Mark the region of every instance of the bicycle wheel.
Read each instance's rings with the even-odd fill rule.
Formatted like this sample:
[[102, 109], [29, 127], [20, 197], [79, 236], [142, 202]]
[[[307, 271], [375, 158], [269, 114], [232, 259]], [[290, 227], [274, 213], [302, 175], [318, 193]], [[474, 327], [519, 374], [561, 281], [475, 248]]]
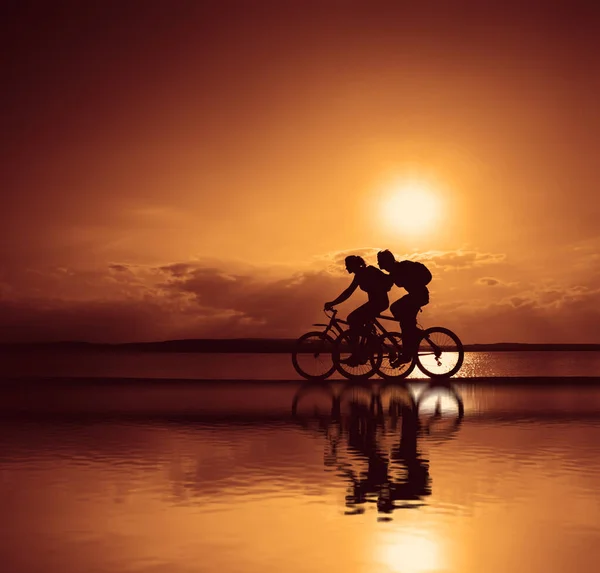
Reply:
[[438, 381], [430, 384], [422, 391], [417, 400], [417, 412], [419, 416], [420, 424], [423, 434], [436, 440], [449, 439], [459, 430], [464, 417], [464, 404], [461, 396], [456, 387], [449, 381]]
[[371, 377], [380, 366], [382, 359], [382, 353], [380, 343], [372, 343], [378, 339], [370, 336], [365, 340], [362, 336], [360, 346], [365, 355], [364, 362], [356, 366], [352, 366], [344, 363], [351, 355], [350, 333], [346, 331], [338, 337], [335, 343], [333, 353], [333, 360], [335, 367], [341, 375], [349, 379], [365, 379]]
[[307, 332], [297, 339], [292, 355], [292, 363], [295, 369], [300, 375], [309, 380], [323, 380], [327, 378], [335, 371], [335, 367], [332, 356], [332, 352], [334, 345], [334, 340], [322, 332]]
[[360, 381], [356, 382], [350, 382], [344, 385], [339, 394], [340, 404], [340, 415], [346, 417], [359, 412], [368, 412], [371, 416], [375, 414], [375, 409], [377, 405], [376, 395], [374, 393], [372, 383], [365, 381]]
[[390, 364], [402, 353], [402, 338], [399, 332], [389, 332], [381, 338], [382, 352], [382, 361], [376, 372], [384, 379], [391, 380], [404, 378], [410, 374], [415, 367], [415, 360], [401, 364], [395, 367]]
[[399, 379], [384, 382], [380, 388], [380, 396], [382, 411], [392, 418], [396, 418], [402, 415], [402, 413], [407, 411], [412, 412], [416, 412], [417, 408], [415, 400], [407, 381]]
[[331, 420], [339, 409], [336, 407], [339, 400], [328, 382], [318, 381], [304, 382], [301, 387], [297, 390], [292, 402], [292, 417], [301, 425], [308, 428], [312, 424], [319, 427]]
[[462, 343], [456, 334], [444, 327], [432, 327], [425, 330], [422, 335], [419, 344], [418, 353], [416, 357], [416, 365], [423, 373], [432, 378], [447, 378], [452, 376], [458, 372], [462, 365], [464, 358], [464, 351]]

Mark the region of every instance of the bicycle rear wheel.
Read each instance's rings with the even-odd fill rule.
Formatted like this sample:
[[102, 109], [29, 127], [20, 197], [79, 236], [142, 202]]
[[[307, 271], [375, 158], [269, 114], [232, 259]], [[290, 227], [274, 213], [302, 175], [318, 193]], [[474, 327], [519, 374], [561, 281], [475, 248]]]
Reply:
[[415, 361], [411, 360], [410, 362], [404, 363], [394, 367], [391, 363], [402, 354], [402, 338], [399, 332], [388, 332], [381, 340], [382, 350], [381, 348], [382, 360], [377, 372], [382, 378], [389, 380], [395, 380], [404, 378], [410, 374], [415, 368]]
[[297, 373], [309, 380], [325, 380], [335, 371], [335, 367], [332, 356], [334, 341], [331, 337], [321, 332], [314, 331], [305, 334], [298, 338], [292, 353], [292, 363]]
[[462, 343], [457, 335], [447, 328], [441, 327], [432, 327], [425, 330], [422, 335], [419, 344], [417, 355], [415, 359], [417, 367], [425, 374], [432, 378], [448, 378], [459, 372], [464, 360], [464, 351]]
[[377, 339], [370, 336], [367, 338], [361, 337], [361, 342], [359, 346], [364, 354], [364, 358], [361, 364], [354, 366], [344, 363], [351, 355], [350, 333], [346, 331], [338, 337], [335, 343], [333, 353], [333, 360], [335, 367], [340, 374], [349, 379], [366, 379], [371, 377], [379, 367], [382, 361], [382, 351], [379, 343], [372, 344]]

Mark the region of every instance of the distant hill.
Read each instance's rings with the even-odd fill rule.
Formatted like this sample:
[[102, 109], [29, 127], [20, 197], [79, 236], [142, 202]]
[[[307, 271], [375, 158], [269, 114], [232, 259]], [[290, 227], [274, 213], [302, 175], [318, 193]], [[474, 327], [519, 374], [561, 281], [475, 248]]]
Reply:
[[[27, 343], [6, 343], [0, 344], [0, 350], [11, 351], [46, 350], [50, 351], [59, 349], [66, 351], [80, 352], [84, 351], [137, 352], [196, 353], [289, 353], [293, 350], [295, 339], [241, 338], [235, 339], [191, 339], [113, 344], [107, 343], [92, 343], [77, 341]], [[548, 344], [514, 343], [495, 343], [491, 344], [471, 344], [465, 345], [465, 352], [512, 351], [600, 351], [600, 344]]]

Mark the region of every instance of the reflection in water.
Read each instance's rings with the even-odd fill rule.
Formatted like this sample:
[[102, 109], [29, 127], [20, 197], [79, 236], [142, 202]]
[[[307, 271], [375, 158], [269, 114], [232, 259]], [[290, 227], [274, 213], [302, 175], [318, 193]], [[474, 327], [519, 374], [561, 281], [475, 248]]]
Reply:
[[596, 572], [599, 559], [600, 386], [574, 386], [571, 379], [551, 385], [514, 386], [459, 383], [457, 387], [416, 384], [308, 385], [273, 383], [125, 383], [102, 380], [95, 383], [5, 387], [0, 406], [0, 511], [4, 519], [0, 534], [3, 573], [74, 573], [85, 572], [194, 573], [201, 571], [232, 573], [293, 573], [343, 571], [362, 573], [480, 573], [531, 573]]
[[[418, 447], [419, 437], [425, 434], [450, 437], [457, 431], [464, 416], [463, 401], [453, 385], [431, 384], [422, 391], [416, 401], [406, 383], [390, 383], [378, 387], [367, 384], [347, 384], [338, 388], [329, 382], [305, 384], [298, 389], [292, 404], [292, 415], [304, 426], [323, 434], [328, 441], [329, 449], [325, 457], [325, 465], [336, 469], [349, 483], [346, 499], [347, 515], [364, 513], [365, 504], [374, 502], [380, 514], [390, 514], [395, 509], [422, 506], [424, 498], [432, 494], [428, 460], [423, 457]], [[453, 399], [457, 410], [456, 416], [443, 415], [443, 404]], [[428, 412], [429, 401], [436, 398], [433, 410]], [[366, 463], [366, 468], [361, 469], [357, 462]]]

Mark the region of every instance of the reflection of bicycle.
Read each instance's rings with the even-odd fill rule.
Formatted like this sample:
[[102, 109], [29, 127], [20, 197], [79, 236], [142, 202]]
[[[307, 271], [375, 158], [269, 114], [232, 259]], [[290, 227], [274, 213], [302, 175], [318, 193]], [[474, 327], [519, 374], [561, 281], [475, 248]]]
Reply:
[[345, 420], [357, 412], [357, 406], [367, 415], [377, 421], [381, 428], [388, 430], [395, 430], [403, 412], [414, 412], [421, 435], [435, 441], [451, 439], [461, 427], [465, 413], [464, 403], [458, 388], [450, 382], [432, 381], [417, 393], [416, 400], [409, 384], [403, 380], [396, 380], [373, 386], [370, 382], [358, 382], [340, 385], [334, 385], [326, 381], [305, 382], [297, 391], [292, 402], [292, 417], [306, 429], [321, 430], [331, 438], [332, 426], [339, 426], [333, 435], [347, 429]]
[[[421, 454], [417, 444], [421, 431], [417, 408], [409, 387], [403, 380], [376, 385], [360, 382], [332, 386], [329, 382], [306, 383], [296, 391], [292, 404], [292, 416], [306, 429], [326, 437], [323, 464], [347, 480], [347, 494], [345, 498], [346, 515], [362, 514], [372, 506], [379, 514], [391, 514], [395, 509], [420, 507], [425, 504], [425, 498], [431, 494], [431, 479], [429, 473], [429, 462]], [[378, 520], [391, 520], [379, 516]]]
[[416, 409], [420, 419], [420, 424], [423, 434], [438, 441], [449, 439], [460, 427], [464, 417], [464, 404], [458, 389], [449, 382], [432, 382], [421, 391], [416, 401]]
[[351, 379], [367, 379], [376, 373], [385, 379], [396, 379], [408, 376], [417, 367], [426, 375], [432, 378], [445, 378], [453, 376], [461, 368], [464, 358], [464, 351], [462, 343], [456, 334], [444, 327], [433, 327], [420, 331], [420, 338], [415, 357], [410, 362], [397, 364], [397, 359], [402, 353], [402, 335], [397, 332], [388, 332], [379, 320], [395, 320], [392, 316], [380, 315], [367, 325], [363, 333], [356, 335], [355, 348], [361, 359], [359, 364], [346, 364], [352, 352], [351, 335], [347, 329], [347, 322], [336, 318], [337, 311], [333, 310], [330, 315], [325, 311], [330, 320], [328, 324], [315, 324], [326, 328], [322, 331], [308, 332], [297, 340], [292, 356], [292, 361], [297, 373], [308, 379], [325, 380], [336, 370], [345, 377]]

